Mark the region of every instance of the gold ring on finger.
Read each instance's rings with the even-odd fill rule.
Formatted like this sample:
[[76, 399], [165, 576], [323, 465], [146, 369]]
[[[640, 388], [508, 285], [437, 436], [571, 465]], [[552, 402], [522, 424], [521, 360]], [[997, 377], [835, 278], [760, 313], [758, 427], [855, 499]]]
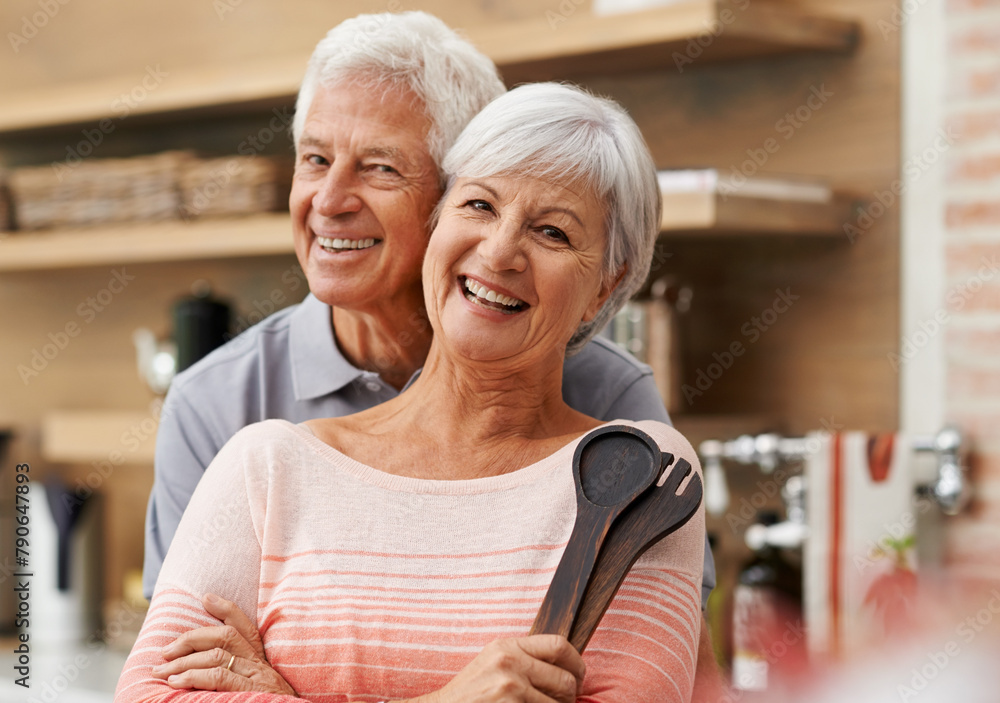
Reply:
[[226, 667], [225, 667], [227, 671], [231, 671], [235, 659], [235, 655], [232, 655], [230, 660]]

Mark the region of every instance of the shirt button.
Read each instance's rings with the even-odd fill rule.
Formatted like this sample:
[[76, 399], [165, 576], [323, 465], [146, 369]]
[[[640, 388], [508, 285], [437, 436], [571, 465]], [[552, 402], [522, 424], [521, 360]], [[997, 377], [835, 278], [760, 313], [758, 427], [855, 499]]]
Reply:
[[369, 391], [376, 392], [381, 390], [381, 385], [374, 381], [367, 381], [366, 385]]

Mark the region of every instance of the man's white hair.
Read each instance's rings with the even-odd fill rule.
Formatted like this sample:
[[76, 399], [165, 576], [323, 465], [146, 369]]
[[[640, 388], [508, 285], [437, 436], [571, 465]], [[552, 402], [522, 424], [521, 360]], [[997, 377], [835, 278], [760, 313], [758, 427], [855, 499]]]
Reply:
[[400, 13], [365, 14], [346, 20], [332, 29], [317, 45], [310, 60], [298, 95], [293, 123], [293, 135], [297, 147], [309, 109], [320, 85], [331, 86], [348, 81], [358, 81], [378, 89], [407, 87], [422, 101], [431, 126], [428, 136], [428, 149], [439, 169], [444, 155], [470, 119], [490, 101], [506, 91], [493, 62], [439, 19], [425, 12], [412, 11]]
[[447, 154], [442, 164], [452, 186], [456, 177], [529, 176], [555, 182], [580, 182], [599, 198], [604, 209], [607, 240], [604, 261], [603, 282], [611, 286], [619, 275], [623, 276], [593, 321], [582, 323], [568, 344], [567, 356], [579, 351], [611, 318], [643, 284], [648, 274], [660, 223], [661, 198], [654, 163], [638, 127], [620, 105], [573, 86], [555, 83], [539, 83], [519, 86], [494, 100], [473, 118]]

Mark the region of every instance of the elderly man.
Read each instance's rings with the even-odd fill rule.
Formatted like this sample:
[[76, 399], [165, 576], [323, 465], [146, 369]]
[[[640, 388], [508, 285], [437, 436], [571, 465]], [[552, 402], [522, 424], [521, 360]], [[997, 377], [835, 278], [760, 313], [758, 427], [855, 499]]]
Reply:
[[[396, 396], [420, 370], [431, 342], [419, 274], [428, 236], [427, 223], [444, 189], [440, 161], [467, 122], [504, 89], [492, 62], [430, 14], [411, 13], [358, 16], [337, 26], [319, 43], [311, 59], [298, 98], [293, 128], [297, 158], [290, 203], [295, 251], [312, 291], [304, 302], [271, 316], [176, 377], [167, 397], [157, 439], [155, 477], [147, 515], [144, 590], [149, 597], [182, 513], [205, 469], [224, 444], [244, 425], [276, 417], [296, 422], [355, 413]], [[565, 362], [563, 396], [573, 408], [599, 419], [669, 420], [648, 368], [602, 340], [595, 340]], [[714, 584], [714, 565], [707, 549], [703, 597]], [[713, 659], [704, 624], [700, 661]]]

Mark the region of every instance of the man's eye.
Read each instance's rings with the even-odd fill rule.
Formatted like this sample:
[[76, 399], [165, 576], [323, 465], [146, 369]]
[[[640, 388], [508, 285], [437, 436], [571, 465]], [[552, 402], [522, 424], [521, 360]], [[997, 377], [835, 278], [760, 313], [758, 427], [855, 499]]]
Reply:
[[329, 163], [325, 158], [319, 155], [315, 154], [311, 154], [306, 157], [306, 161], [313, 165], [322, 166], [328, 165]]
[[399, 172], [391, 166], [384, 164], [377, 164], [374, 166], [374, 170], [380, 173], [395, 174]]

